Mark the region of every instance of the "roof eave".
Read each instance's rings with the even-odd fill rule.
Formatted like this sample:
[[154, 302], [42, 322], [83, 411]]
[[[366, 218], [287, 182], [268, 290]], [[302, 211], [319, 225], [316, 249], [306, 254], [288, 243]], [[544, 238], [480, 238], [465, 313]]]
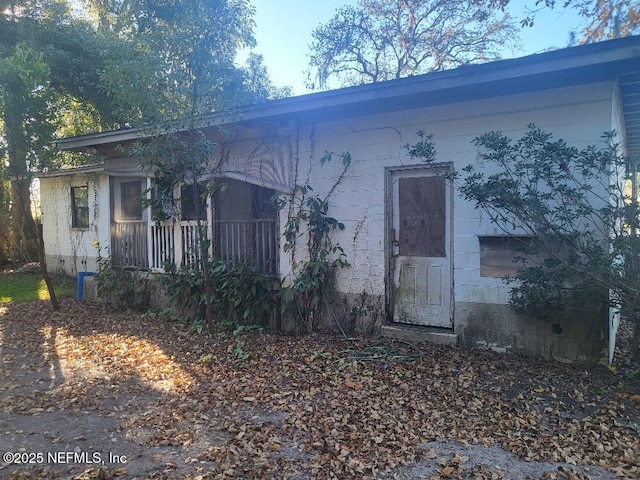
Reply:
[[36, 178], [49, 178], [73, 175], [82, 174], [89, 174], [100, 173], [104, 172], [105, 168], [103, 164], [98, 165], [91, 165], [68, 168], [54, 170], [50, 170], [36, 173]]

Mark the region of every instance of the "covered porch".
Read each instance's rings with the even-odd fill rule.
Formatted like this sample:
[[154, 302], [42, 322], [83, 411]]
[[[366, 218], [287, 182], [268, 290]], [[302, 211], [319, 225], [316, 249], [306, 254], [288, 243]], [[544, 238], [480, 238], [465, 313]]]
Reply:
[[200, 254], [198, 227], [198, 217], [211, 243], [208, 254], [213, 258], [228, 260], [235, 259], [257, 267], [261, 274], [273, 276], [278, 275], [278, 238], [277, 209], [274, 201], [275, 191], [258, 185], [231, 179], [217, 180], [214, 195], [201, 195], [199, 191], [194, 193], [194, 185], [183, 185], [174, 192], [174, 204], [167, 214], [168, 219], [161, 222], [152, 221], [151, 207], [146, 207], [143, 200], [150, 185], [150, 180], [145, 177], [125, 177], [111, 176], [110, 181], [111, 214], [110, 218], [111, 244], [110, 253], [113, 264], [122, 267], [163, 271], [170, 266], [196, 265]]

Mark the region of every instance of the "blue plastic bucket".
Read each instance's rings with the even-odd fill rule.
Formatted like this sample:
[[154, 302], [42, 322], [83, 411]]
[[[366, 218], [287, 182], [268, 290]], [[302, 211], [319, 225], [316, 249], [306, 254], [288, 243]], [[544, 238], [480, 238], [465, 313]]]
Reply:
[[77, 284], [76, 299], [79, 301], [83, 301], [84, 287], [84, 281], [85, 277], [91, 276], [95, 276], [97, 272], [79, 272], [77, 276]]

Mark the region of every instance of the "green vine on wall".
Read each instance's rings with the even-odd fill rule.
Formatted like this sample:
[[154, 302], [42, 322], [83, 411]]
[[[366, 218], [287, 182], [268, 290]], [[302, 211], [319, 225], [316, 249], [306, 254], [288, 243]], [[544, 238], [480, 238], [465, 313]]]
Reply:
[[[296, 186], [292, 196], [280, 200], [278, 206], [281, 211], [288, 208], [288, 217], [284, 231], [284, 252], [291, 252], [292, 263], [291, 280], [281, 288], [282, 311], [283, 315], [294, 320], [298, 329], [307, 332], [316, 329], [321, 316], [324, 303], [335, 290], [336, 274], [337, 270], [350, 266], [342, 247], [332, 239], [334, 233], [345, 229], [345, 225], [329, 215], [329, 201], [336, 189], [345, 179], [352, 160], [349, 152], [344, 152], [338, 155], [342, 168], [341, 172], [327, 193], [322, 197], [313, 193], [313, 189], [308, 183]], [[308, 254], [304, 260], [295, 261], [294, 251], [300, 239], [305, 239]], [[321, 166], [332, 160], [335, 154], [327, 152], [320, 160]]]

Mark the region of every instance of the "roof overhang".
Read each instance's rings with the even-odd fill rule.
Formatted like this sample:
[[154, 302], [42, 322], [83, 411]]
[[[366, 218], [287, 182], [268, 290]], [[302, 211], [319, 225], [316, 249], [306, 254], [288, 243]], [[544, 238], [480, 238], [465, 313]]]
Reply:
[[97, 165], [89, 165], [69, 168], [65, 168], [56, 170], [50, 170], [36, 173], [36, 178], [45, 178], [60, 177], [72, 175], [83, 174], [91, 174], [100, 173], [104, 172], [104, 164], [99, 164]]
[[[621, 98], [626, 126], [625, 130], [630, 155], [640, 155], [640, 36], [625, 38], [478, 65], [469, 65], [450, 70], [384, 82], [303, 95], [206, 115], [190, 121], [194, 128], [218, 127], [258, 120], [309, 122], [330, 118], [335, 119], [440, 105], [610, 80], [626, 79], [621, 85]], [[131, 128], [58, 140], [59, 149], [77, 151], [96, 150], [117, 144], [123, 144], [164, 132], [186, 130], [179, 121], [160, 129]]]
[[625, 128], [627, 151], [630, 160], [634, 163], [640, 163], [640, 65], [638, 65], [636, 71], [620, 75], [619, 79], [620, 99], [622, 105]]

